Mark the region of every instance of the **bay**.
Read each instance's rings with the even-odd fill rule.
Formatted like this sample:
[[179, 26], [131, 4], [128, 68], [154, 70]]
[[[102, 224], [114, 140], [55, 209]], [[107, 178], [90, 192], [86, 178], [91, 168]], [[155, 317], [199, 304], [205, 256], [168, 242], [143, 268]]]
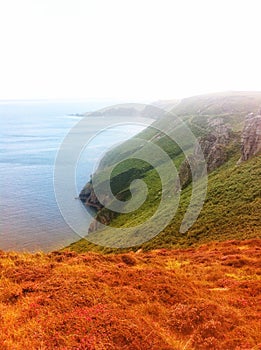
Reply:
[[[18, 101], [16, 102], [0, 102], [0, 249], [5, 250], [28, 251], [49, 251], [61, 248], [80, 238], [69, 226], [65, 221], [56, 202], [53, 180], [54, 167], [56, 156], [64, 138], [79, 121], [80, 117], [68, 115], [94, 110], [106, 106], [109, 102], [59, 101], [37, 101]], [[118, 117], [110, 117], [111, 127], [103, 131], [103, 119], [98, 117], [88, 117], [89, 129], [86, 134], [86, 140], [93, 136], [93, 130], [102, 130], [89, 142], [85, 152], [81, 156], [76, 167], [76, 185], [78, 193], [88, 180], [99, 159], [110, 147], [131, 137], [141, 131], [148, 122], [135, 117], [128, 126]], [[83, 206], [79, 200], [78, 206]]]

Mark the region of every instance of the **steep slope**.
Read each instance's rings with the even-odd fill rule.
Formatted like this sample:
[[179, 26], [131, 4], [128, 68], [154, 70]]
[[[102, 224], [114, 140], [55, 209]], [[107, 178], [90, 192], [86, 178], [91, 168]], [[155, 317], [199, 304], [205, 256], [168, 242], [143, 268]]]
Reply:
[[[191, 185], [184, 189], [181, 195], [179, 208], [175, 217], [166, 229], [154, 239], [146, 243], [142, 247], [144, 249], [154, 249], [158, 247], [187, 246], [197, 243], [214, 240], [239, 239], [250, 237], [256, 237], [261, 235], [261, 222], [260, 218], [261, 206], [261, 188], [260, 184], [261, 172], [261, 157], [255, 157], [239, 166], [237, 164], [240, 154], [237, 151], [232, 158], [220, 168], [209, 175], [208, 182], [208, 190], [206, 200], [199, 217], [196, 222], [186, 234], [180, 234], [179, 230], [180, 224], [190, 200], [191, 192]], [[152, 195], [148, 198], [148, 202], [139, 210], [134, 215], [122, 214], [116, 217], [111, 222], [111, 226], [120, 227], [124, 225], [134, 226], [146, 219], [157, 208], [158, 192], [159, 191], [155, 180]], [[110, 249], [96, 246], [88, 242], [88, 240], [83, 239], [70, 245], [70, 249], [78, 251], [83, 251], [91, 249], [106, 251], [113, 251]], [[113, 233], [113, 229], [107, 231], [109, 243], [109, 236]], [[104, 215], [101, 210], [100, 215]], [[151, 180], [152, 176], [147, 178]]]
[[[128, 214], [118, 214], [105, 208], [97, 202], [90, 182], [80, 194], [83, 202], [90, 206], [96, 206], [99, 210], [97, 216], [99, 221], [113, 227], [131, 227], [143, 222], [157, 210], [161, 196], [161, 182], [157, 173], [149, 163], [143, 162], [135, 158], [143, 139], [159, 146], [172, 158], [179, 171], [182, 188], [180, 204], [176, 215], [167, 227], [155, 238], [144, 244], [142, 249], [149, 249], [159, 247], [170, 247], [174, 245], [188, 245], [206, 240], [251, 237], [260, 236], [261, 228], [260, 214], [261, 210], [260, 176], [261, 161], [258, 155], [260, 150], [260, 132], [258, 127], [253, 128], [253, 118], [246, 117], [246, 112], [252, 112], [258, 125], [260, 118], [257, 113], [261, 105], [261, 93], [232, 93], [228, 94], [218, 94], [195, 97], [183, 100], [174, 109], [175, 114], [168, 113], [161, 119], [153, 124], [155, 128], [149, 128], [139, 135], [140, 143], [133, 145], [130, 141], [123, 144], [106, 154], [100, 165], [98, 172], [94, 175], [100, 184], [105, 180], [103, 176], [103, 169], [113, 169], [110, 182], [112, 191], [119, 200], [126, 200], [130, 198], [129, 184], [136, 178], [142, 178], [148, 187], [148, 194], [146, 202], [135, 212]], [[208, 180], [208, 189], [205, 204], [197, 221], [186, 234], [181, 234], [178, 229], [189, 204], [192, 188], [191, 182], [190, 166], [184, 159], [184, 151], [188, 152], [191, 162], [195, 162], [197, 158], [197, 148], [193, 139], [189, 138], [186, 132], [186, 126], [190, 129], [198, 139], [204, 154], [209, 175]], [[250, 152], [249, 161], [236, 165], [244, 152], [244, 140], [252, 143], [253, 153]], [[70, 246], [74, 250], [100, 249], [84, 240]], [[112, 228], [98, 234], [110, 245], [110, 238], [114, 234]], [[164, 130], [171, 136], [178, 140], [179, 145], [157, 128]], [[95, 231], [88, 236], [93, 237], [98, 225], [92, 225], [89, 231]], [[127, 157], [131, 158], [114, 167], [114, 165]], [[174, 116], [180, 113], [180, 121]], [[241, 139], [243, 127], [244, 131], [241, 144]], [[254, 136], [249, 131], [253, 130]], [[164, 164], [160, 166], [164, 169]]]

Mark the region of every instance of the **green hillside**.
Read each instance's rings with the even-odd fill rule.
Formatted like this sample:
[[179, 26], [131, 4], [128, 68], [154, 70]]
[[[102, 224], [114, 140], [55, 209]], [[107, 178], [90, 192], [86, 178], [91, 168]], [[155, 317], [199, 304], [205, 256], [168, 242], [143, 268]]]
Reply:
[[[101, 187], [105, 183], [108, 170], [112, 170], [110, 182], [113, 194], [120, 200], [125, 201], [132, 197], [128, 187], [134, 179], [140, 178], [147, 184], [148, 190], [147, 199], [140, 208], [131, 213], [119, 214], [104, 208], [98, 211], [97, 216], [98, 220], [111, 226], [101, 232], [93, 232], [89, 234], [90, 241], [98, 234], [102, 241], [110, 246], [115, 238], [115, 227], [128, 228], [146, 222], [158, 209], [162, 194], [162, 184], [158, 173], [149, 163], [138, 159], [139, 150], [144, 140], [159, 146], [165, 153], [169, 155], [178, 170], [185, 157], [184, 152], [192, 153], [195, 146], [195, 140], [191, 139], [186, 129], [189, 128], [198, 139], [202, 139], [213, 132], [211, 121], [221, 117], [225, 127], [230, 128], [230, 138], [226, 145], [222, 146], [223, 164], [209, 173], [207, 195], [203, 208], [196, 222], [186, 233], [180, 233], [179, 228], [191, 198], [192, 185], [185, 186], [181, 193], [179, 205], [176, 214], [167, 227], [158, 235], [147, 242], [131, 248], [135, 250], [141, 248], [145, 250], [162, 247], [187, 246], [213, 240], [240, 239], [260, 236], [261, 230], [261, 192], [260, 188], [261, 160], [259, 156], [237, 165], [240, 155], [240, 137], [246, 114], [250, 112], [256, 113], [261, 105], [261, 93], [227, 93], [194, 97], [183, 100], [173, 109], [172, 113], [166, 113], [164, 117], [154, 123], [152, 127], [147, 129], [138, 135], [138, 141], [134, 144], [132, 140], [126, 142], [106, 154], [94, 176], [96, 181]], [[111, 251], [115, 249], [98, 246], [83, 239], [70, 245], [70, 249], [78, 251], [93, 250]], [[168, 163], [159, 160], [159, 169], [164, 172], [168, 172]], [[90, 183], [81, 193], [83, 197], [90, 187]], [[119, 234], [118, 242], [124, 241], [124, 234]], [[144, 229], [149, 231], [152, 227], [144, 225]], [[133, 235], [134, 244], [136, 232], [134, 228]], [[153, 224], [158, 225], [157, 219]]]

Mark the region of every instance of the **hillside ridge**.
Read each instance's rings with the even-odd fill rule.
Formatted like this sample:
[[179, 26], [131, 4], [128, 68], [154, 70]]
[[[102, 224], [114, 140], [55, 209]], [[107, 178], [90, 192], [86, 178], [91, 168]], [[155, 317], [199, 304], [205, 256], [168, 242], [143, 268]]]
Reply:
[[[244, 227], [252, 228], [244, 235], [260, 235], [261, 224], [254, 213], [260, 209], [260, 189], [258, 190], [260, 178], [260, 159], [259, 155], [261, 147], [260, 141], [261, 129], [259, 112], [261, 103], [261, 93], [250, 94], [241, 93], [232, 95], [233, 99], [229, 103], [230, 95], [225, 97], [226, 105], [234, 105], [236, 100], [238, 104], [237, 109], [238, 114], [234, 115], [231, 111], [225, 115], [200, 115], [189, 116], [183, 115], [182, 117], [197, 136], [205, 157], [209, 176], [209, 187], [207, 203], [215, 203], [218, 199], [214, 190], [220, 178], [223, 178], [223, 199], [233, 207], [234, 213], [231, 212], [231, 218], [227, 225], [232, 225], [232, 218], [238, 217], [240, 210], [234, 207], [232, 201], [225, 197], [226, 185], [231, 186], [228, 178], [243, 184], [248, 179], [253, 185], [254, 190], [248, 189], [251, 185], [245, 186], [238, 199], [238, 205], [245, 206], [253, 200], [253, 215], [244, 216], [244, 220], [238, 220], [242, 225], [242, 232]], [[151, 197], [157, 197], [156, 193], [160, 193], [160, 189], [152, 169], [146, 164], [140, 165], [132, 160], [127, 167], [122, 166], [112, 175], [111, 184], [117, 198], [121, 200], [128, 197], [128, 186], [134, 178], [143, 178], [155, 193]], [[158, 131], [147, 129], [139, 137], [144, 138], [161, 146], [173, 159], [179, 170], [182, 190], [181, 198], [184, 203], [189, 200], [191, 173], [189, 164], [182, 154], [181, 150], [163, 134], [161, 135]], [[101, 224], [126, 226], [130, 220], [130, 216], [116, 213], [106, 209], [99, 202], [92, 188], [91, 182], [85, 186], [80, 195], [81, 200], [88, 206], [93, 206], [98, 210], [97, 217]], [[201, 241], [201, 234], [194, 234], [196, 226], [196, 232], [203, 232], [204, 226], [201, 230], [196, 222], [186, 237], [177, 237], [177, 225], [171, 223], [166, 232], [173, 231], [174, 239], [169, 237], [169, 233], [159, 241], [155, 238], [155, 243], [151, 242], [151, 248], [162, 246], [170, 247], [171, 244], [184, 244], [185, 240], [189, 245], [194, 240], [190, 237], [198, 237]], [[101, 162], [101, 168], [109, 166], [126, 155], [135, 156], [135, 149], [128, 148], [128, 140], [121, 148], [117, 157], [117, 148], [109, 152]], [[138, 212], [135, 220], [139, 221], [138, 216], [142, 217], [143, 213], [150, 212], [152, 207], [156, 207], [158, 199], [150, 201], [148, 206]], [[191, 144], [187, 144], [191, 149], [190, 162], [197, 162], [197, 148]], [[80, 249], [96, 249], [92, 244], [79, 242]], [[95, 221], [90, 225], [89, 232], [94, 234], [100, 225]], [[155, 123], [162, 124], [170, 121], [169, 114]], [[222, 100], [219, 93], [211, 96], [211, 101]], [[217, 211], [223, 218], [222, 209], [222, 203], [218, 201]], [[174, 109], [180, 108], [180, 104], [188, 104], [194, 97], [179, 103]], [[224, 239], [233, 238], [233, 234], [238, 235], [231, 227], [231, 236], [224, 235]], [[209, 95], [200, 97], [204, 102], [210, 99]], [[254, 111], [243, 116], [243, 111], [249, 111], [250, 106]], [[71, 249], [77, 249], [77, 243], [71, 245]], [[210, 211], [204, 206], [202, 214]], [[217, 237], [216, 227], [212, 238]], [[208, 234], [211, 240], [211, 230], [207, 229]], [[150, 247], [150, 243], [145, 244], [146, 249]], [[206, 221], [204, 219], [204, 224], [211, 227]], [[231, 198], [235, 196], [229, 191]], [[247, 99], [249, 105], [244, 105]], [[237, 163], [239, 167], [236, 175]], [[203, 219], [201, 214], [199, 221]], [[113, 234], [112, 228], [109, 234]], [[210, 223], [213, 218], [209, 217]], [[242, 102], [242, 94], [244, 97]], [[180, 210], [184, 212], [184, 208]]]

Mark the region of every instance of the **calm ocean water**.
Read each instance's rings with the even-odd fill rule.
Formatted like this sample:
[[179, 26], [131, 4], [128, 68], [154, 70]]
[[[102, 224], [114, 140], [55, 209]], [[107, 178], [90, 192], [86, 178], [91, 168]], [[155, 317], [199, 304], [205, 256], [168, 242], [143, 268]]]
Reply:
[[[53, 173], [56, 154], [63, 139], [73, 126], [79, 122], [80, 118], [67, 116], [71, 113], [80, 113], [100, 108], [107, 104], [95, 104], [75, 102], [26, 102], [8, 103], [0, 102], [0, 222], [0, 249], [6, 250], [35, 251], [39, 250], [48, 251], [60, 248], [79, 239], [63, 219], [56, 202], [53, 184]], [[113, 145], [126, 139], [136, 134], [143, 129], [142, 120], [133, 120], [134, 124], [126, 126], [120, 125], [110, 128], [98, 134], [88, 145], [87, 149], [82, 155], [76, 168], [76, 180], [77, 190], [80, 191], [89, 178], [97, 161], [106, 150]], [[90, 118], [88, 134], [92, 134], [94, 130], [103, 129], [103, 118]], [[112, 124], [123, 122], [118, 118], [109, 117]], [[78, 200], [78, 206], [83, 205]]]

